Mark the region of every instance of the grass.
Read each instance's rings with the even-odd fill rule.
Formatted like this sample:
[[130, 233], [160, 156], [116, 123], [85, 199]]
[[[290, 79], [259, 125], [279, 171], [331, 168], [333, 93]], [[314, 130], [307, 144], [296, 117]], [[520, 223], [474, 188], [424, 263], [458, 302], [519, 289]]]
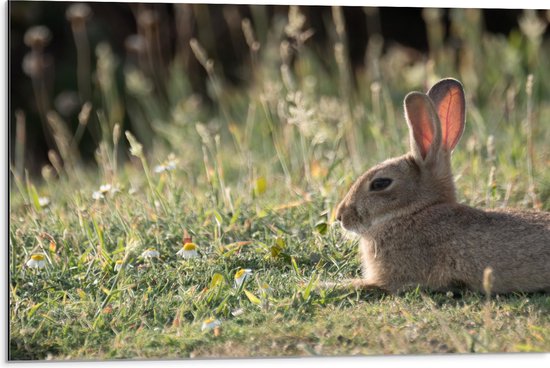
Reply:
[[[213, 107], [193, 95], [177, 61], [170, 64], [166, 81], [137, 68], [124, 67], [124, 87], [109, 82], [117, 71], [114, 55], [106, 43], [98, 47], [96, 96], [91, 115], [84, 107], [79, 127], [98, 133], [97, 168], [85, 167], [75, 155], [62, 119], [49, 114], [60, 148], [40, 179], [26, 176], [19, 161], [12, 168], [9, 239], [10, 305], [10, 359], [87, 359], [282, 356], [550, 351], [550, 296], [542, 294], [514, 294], [489, 298], [468, 291], [459, 295], [432, 293], [416, 290], [397, 296], [374, 292], [328, 290], [318, 287], [318, 282], [359, 276], [357, 240], [346, 235], [333, 220], [335, 206], [360, 172], [379, 161], [406, 151], [408, 137], [400, 103], [407, 91], [424, 88], [443, 76], [455, 76], [464, 82], [468, 100], [466, 132], [452, 159], [460, 201], [476, 206], [550, 209], [550, 152], [547, 144], [550, 140], [550, 48], [537, 31], [533, 13], [524, 13], [522, 27], [508, 36], [484, 34], [478, 10], [452, 9], [453, 36], [461, 41], [461, 50], [439, 41], [442, 35], [430, 34], [430, 59], [412, 57], [397, 45], [381, 53], [381, 38], [371, 38], [366, 59], [368, 68], [351, 73], [346, 55], [346, 37], [338, 8], [327, 21], [336, 23], [329, 53], [321, 54], [308, 46], [309, 33], [298, 8], [291, 8], [289, 19], [276, 18], [270, 31], [257, 41], [249, 22], [244, 27], [250, 47], [250, 85], [239, 88], [230, 87], [198, 39], [191, 41], [193, 51], [208, 73]], [[191, 237], [201, 257], [187, 260], [175, 255]], [[37, 270], [25, 266], [32, 253], [45, 255], [45, 267]], [[234, 274], [242, 268], [253, 270], [241, 287], [235, 287]], [[127, 113], [136, 136], [125, 134], [118, 124]], [[218, 327], [202, 330], [203, 322], [211, 317], [222, 322]], [[160, 252], [160, 258], [146, 259], [141, 255], [150, 247]], [[425, 12], [427, 22], [440, 22], [439, 13]], [[163, 87], [166, 95], [154, 92]], [[21, 137], [15, 143], [21, 151]]]

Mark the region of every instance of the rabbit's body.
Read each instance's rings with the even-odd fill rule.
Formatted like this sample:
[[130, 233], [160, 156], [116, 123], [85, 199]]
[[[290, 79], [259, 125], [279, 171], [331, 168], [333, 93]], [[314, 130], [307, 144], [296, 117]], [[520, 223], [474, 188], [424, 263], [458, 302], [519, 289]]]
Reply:
[[[371, 227], [368, 232], [361, 235], [360, 250], [365, 282], [393, 292], [421, 285], [434, 290], [444, 290], [463, 287], [483, 292], [483, 275], [485, 268], [492, 267], [494, 280], [491, 290], [496, 293], [545, 290], [550, 291], [550, 213], [538, 212], [498, 211], [485, 211], [458, 204], [437, 204], [410, 214], [401, 216]], [[447, 226], [452, 221], [453, 227]]]
[[363, 270], [363, 279], [350, 282], [355, 287], [377, 287], [394, 292], [417, 286], [438, 290], [445, 290], [462, 287], [483, 291], [484, 269], [492, 268], [492, 292], [499, 293], [518, 291], [550, 290], [550, 212], [506, 210], [481, 210], [457, 203], [450, 161], [451, 152], [458, 142], [463, 131], [465, 119], [465, 101], [461, 83], [452, 79], [439, 81], [427, 94], [412, 91], [405, 99], [405, 114], [410, 131], [411, 151], [403, 156], [387, 160], [371, 168], [356, 181], [338, 207], [337, 218], [345, 229], [358, 233], [361, 237], [360, 248]]

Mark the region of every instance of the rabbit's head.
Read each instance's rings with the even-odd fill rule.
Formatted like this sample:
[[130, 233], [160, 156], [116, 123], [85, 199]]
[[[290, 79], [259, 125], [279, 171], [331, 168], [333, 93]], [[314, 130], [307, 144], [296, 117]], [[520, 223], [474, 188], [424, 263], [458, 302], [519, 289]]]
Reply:
[[465, 117], [465, 101], [463, 87], [459, 81], [452, 79], [443, 79], [433, 86], [428, 93], [412, 92], [405, 97], [404, 104], [405, 116], [410, 132], [410, 152], [400, 157], [389, 159], [371, 168], [356, 181], [338, 207], [336, 217], [345, 229], [361, 234], [366, 234], [372, 226], [388, 221], [396, 217], [414, 213], [429, 206], [440, 203], [452, 203], [456, 201], [450, 158], [451, 152], [458, 142], [464, 129]]

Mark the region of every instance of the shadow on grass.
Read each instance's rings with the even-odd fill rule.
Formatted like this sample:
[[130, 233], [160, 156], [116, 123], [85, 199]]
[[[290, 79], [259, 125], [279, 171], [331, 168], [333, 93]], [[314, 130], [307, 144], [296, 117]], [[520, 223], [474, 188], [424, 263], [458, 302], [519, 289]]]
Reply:
[[418, 288], [397, 294], [392, 294], [379, 289], [363, 289], [353, 290], [337, 287], [333, 287], [325, 290], [327, 300], [330, 300], [329, 304], [340, 301], [339, 306], [344, 308], [347, 307], [354, 307], [359, 303], [377, 304], [387, 300], [396, 298], [407, 303], [424, 303], [426, 298], [434, 303], [436, 307], [446, 307], [459, 308], [469, 305], [479, 305], [480, 307], [489, 300], [497, 305], [506, 305], [515, 311], [525, 310], [530, 306], [542, 314], [550, 314], [550, 294], [545, 292], [517, 293], [511, 293], [494, 295], [488, 300], [484, 294], [464, 289], [458, 289], [448, 292], [424, 290]]

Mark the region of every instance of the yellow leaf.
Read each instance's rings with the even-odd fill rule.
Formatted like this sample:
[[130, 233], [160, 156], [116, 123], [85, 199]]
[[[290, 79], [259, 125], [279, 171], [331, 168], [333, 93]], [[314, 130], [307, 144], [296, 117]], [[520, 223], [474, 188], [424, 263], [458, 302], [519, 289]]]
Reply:
[[40, 303], [39, 303], [30, 308], [27, 314], [27, 318], [31, 318], [35, 313], [44, 303], [42, 302]]
[[87, 299], [87, 295], [86, 294], [83, 290], [79, 288], [78, 290], [77, 288], [77, 292], [81, 300], [85, 300]]
[[265, 177], [261, 176], [262, 177], [257, 178], [255, 184], [255, 188], [254, 190], [256, 195], [258, 195], [258, 196], [262, 194], [266, 191], [267, 187], [267, 182]]
[[212, 277], [211, 284], [211, 288], [213, 288], [217, 286], [217, 285], [221, 285], [224, 281], [223, 275], [219, 274], [220, 273], [215, 273]]
[[261, 300], [253, 294], [245, 289], [243, 290], [249, 300], [254, 304], [259, 305], [261, 304]]

